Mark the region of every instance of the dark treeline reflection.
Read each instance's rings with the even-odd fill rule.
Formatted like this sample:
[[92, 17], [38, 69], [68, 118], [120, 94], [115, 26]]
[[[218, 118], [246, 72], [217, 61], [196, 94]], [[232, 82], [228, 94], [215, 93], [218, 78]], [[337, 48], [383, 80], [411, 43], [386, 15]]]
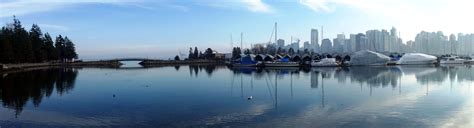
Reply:
[[38, 107], [44, 97], [50, 97], [55, 89], [57, 94], [62, 95], [71, 91], [74, 87], [75, 80], [78, 74], [78, 70], [71, 68], [53, 68], [49, 69], [45, 69], [23, 72], [7, 74], [3, 74], [0, 77], [0, 98], [5, 108], [15, 109], [16, 114], [19, 115], [22, 111], [28, 101], [32, 101], [35, 107]]
[[403, 83], [402, 75], [414, 75], [417, 82], [422, 84], [431, 83], [439, 83], [447, 80], [454, 81], [456, 80], [460, 82], [465, 81], [474, 81], [474, 69], [470, 66], [437, 66], [439, 67], [431, 66], [392, 66], [388, 67], [368, 67], [328, 68], [313, 68], [309, 69], [301, 68], [283, 68], [279, 69], [257, 68], [232, 68], [233, 73], [237, 75], [242, 74], [252, 75], [253, 77], [258, 78], [267, 74], [291, 74], [296, 75], [309, 73], [310, 77], [311, 87], [317, 89], [322, 79], [334, 79], [340, 83], [344, 83], [348, 82], [361, 85], [363, 84], [375, 87], [387, 87], [389, 86], [394, 88]]
[[[191, 78], [192, 77], [198, 77], [199, 73], [203, 72], [204, 71], [209, 77], [213, 75], [212, 74], [215, 70], [220, 69], [225, 69], [226, 67], [227, 66], [220, 65], [204, 64], [202, 65], [188, 65]], [[178, 71], [180, 69], [179, 66], [174, 68], [177, 70]]]

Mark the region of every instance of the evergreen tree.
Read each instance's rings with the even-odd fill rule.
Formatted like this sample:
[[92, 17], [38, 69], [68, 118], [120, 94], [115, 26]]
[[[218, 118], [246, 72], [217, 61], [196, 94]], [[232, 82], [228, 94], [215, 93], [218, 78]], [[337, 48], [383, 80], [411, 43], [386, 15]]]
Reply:
[[194, 59], [194, 55], [192, 47], [190, 47], [189, 52], [188, 59], [191, 59], [189, 60]]
[[47, 61], [58, 60], [59, 58], [58, 52], [55, 48], [53, 44], [54, 44], [54, 43], [50, 35], [48, 34], [50, 33], [45, 33], [44, 36], [44, 40], [43, 38], [44, 44], [43, 42], [43, 47], [42, 47], [43, 49], [46, 53], [46, 59]]
[[210, 59], [214, 58], [214, 56], [213, 52], [211, 48], [210, 48], [206, 49], [206, 50], [204, 54], [204, 56], [206, 59]]
[[0, 63], [20, 63], [41, 62], [61, 59], [62, 60], [76, 58], [78, 56], [75, 50], [75, 45], [71, 40], [66, 37], [65, 40], [60, 34], [56, 39], [55, 45], [50, 35], [47, 33], [43, 35], [41, 30], [38, 25], [34, 24], [33, 25], [29, 32], [23, 28], [20, 21], [14, 16], [13, 23], [10, 23], [3, 27], [0, 32]]
[[34, 57], [34, 62], [40, 62], [46, 59], [47, 57], [45, 56], [47, 56], [43, 48], [42, 47], [44, 42], [42, 38], [42, 34], [41, 30], [38, 25], [34, 24], [33, 24], [31, 29], [29, 33], [30, 41], [32, 44], [32, 50]]
[[20, 21], [14, 16], [13, 31], [12, 43], [13, 49], [15, 56], [16, 60], [15, 62], [25, 63], [28, 62], [32, 62], [34, 58], [33, 55], [31, 43], [29, 39], [29, 35], [27, 31], [23, 28]]
[[61, 59], [59, 60], [64, 61], [65, 57], [64, 39], [61, 35], [60, 35], [56, 37], [55, 45], [56, 53], [58, 55], [58, 59]]
[[179, 61], [180, 59], [180, 58], [177, 54], [174, 58], [175, 61]]
[[10, 40], [11, 40], [12, 35], [13, 31], [10, 29], [6, 27], [2, 27], [2, 29], [0, 32], [0, 63], [10, 63], [14, 61], [14, 55], [12, 45]]
[[78, 56], [75, 50], [75, 46], [71, 40], [66, 36], [64, 39], [64, 55], [67, 60], [71, 60], [79, 58], [78, 57]]
[[199, 52], [197, 47], [195, 47], [194, 52], [194, 58], [197, 59], [199, 58]]

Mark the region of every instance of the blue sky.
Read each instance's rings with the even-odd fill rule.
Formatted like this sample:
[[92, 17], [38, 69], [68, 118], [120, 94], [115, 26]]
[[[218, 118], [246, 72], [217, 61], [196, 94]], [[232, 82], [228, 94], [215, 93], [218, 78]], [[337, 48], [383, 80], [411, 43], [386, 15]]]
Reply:
[[168, 58], [175, 55], [180, 51], [186, 54], [190, 46], [197, 46], [202, 50], [208, 47], [227, 53], [230, 49], [230, 36], [233, 35], [235, 46], [239, 41], [240, 32], [244, 32], [244, 48], [251, 44], [268, 42], [272, 31], [274, 22], [278, 22], [278, 37], [284, 39], [288, 42], [292, 36], [303, 41], [309, 40], [310, 29], [324, 27], [325, 38], [333, 38], [340, 33], [349, 34], [363, 32], [370, 29], [389, 29], [393, 26], [399, 30], [404, 41], [413, 40], [417, 33], [423, 30], [428, 31], [443, 31], [445, 35], [453, 33], [472, 33], [474, 20], [469, 15], [474, 11], [471, 7], [474, 3], [468, 0], [376, 0], [219, 0], [88, 0], [0, 0], [0, 24], [12, 23], [12, 15], [17, 15], [25, 27], [29, 29], [33, 23], [39, 24], [44, 32], [49, 32], [53, 35], [61, 34], [70, 37], [76, 44], [81, 59], [99, 59], [125, 57]]

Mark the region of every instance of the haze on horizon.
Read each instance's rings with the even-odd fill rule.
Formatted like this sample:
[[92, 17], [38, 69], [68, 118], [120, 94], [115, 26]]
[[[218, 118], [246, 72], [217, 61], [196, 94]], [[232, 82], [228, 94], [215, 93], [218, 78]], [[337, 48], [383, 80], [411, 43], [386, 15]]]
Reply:
[[303, 42], [309, 41], [311, 28], [319, 29], [324, 25], [324, 38], [335, 38], [337, 34], [364, 33], [368, 30], [377, 29], [389, 29], [393, 26], [398, 29], [404, 42], [411, 40], [421, 31], [442, 31], [445, 35], [461, 33], [474, 33], [474, 19], [469, 14], [474, 11], [474, 1], [468, 0], [328, 0], [226, 0], [219, 1], [209, 0], [182, 0], [178, 1], [170, 0], [70, 0], [66, 1], [58, 0], [0, 0], [0, 24], [11, 23], [15, 14], [28, 30], [34, 22], [38, 24], [44, 32], [49, 32], [53, 35], [64, 34], [71, 38], [75, 43], [81, 59], [97, 59], [125, 57], [170, 58], [180, 51], [186, 55], [189, 48], [196, 46], [201, 50], [210, 47], [221, 52], [231, 52], [230, 38], [232, 34], [235, 47], [240, 41], [240, 33], [244, 32], [244, 48], [251, 44], [268, 42], [272, 33], [274, 22], [278, 22], [278, 37], [289, 41], [291, 37], [298, 38]]

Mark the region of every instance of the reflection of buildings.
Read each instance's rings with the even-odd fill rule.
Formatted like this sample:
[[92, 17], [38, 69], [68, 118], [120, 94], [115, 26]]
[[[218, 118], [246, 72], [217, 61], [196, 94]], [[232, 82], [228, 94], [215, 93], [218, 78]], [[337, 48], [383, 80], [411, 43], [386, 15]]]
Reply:
[[310, 79], [311, 83], [311, 88], [318, 88], [318, 84], [319, 72], [313, 71], [311, 73], [311, 81]]
[[47, 69], [24, 72], [9, 74], [5, 77], [0, 77], [0, 84], [1, 82], [0, 91], [0, 98], [3, 103], [3, 106], [11, 109], [15, 109], [17, 115], [21, 113], [28, 100], [31, 100], [35, 106], [39, 106], [43, 98], [44, 97], [50, 97], [54, 90], [61, 95], [70, 92], [74, 87], [75, 80], [78, 73], [76, 69], [66, 68], [56, 68], [52, 69]]

